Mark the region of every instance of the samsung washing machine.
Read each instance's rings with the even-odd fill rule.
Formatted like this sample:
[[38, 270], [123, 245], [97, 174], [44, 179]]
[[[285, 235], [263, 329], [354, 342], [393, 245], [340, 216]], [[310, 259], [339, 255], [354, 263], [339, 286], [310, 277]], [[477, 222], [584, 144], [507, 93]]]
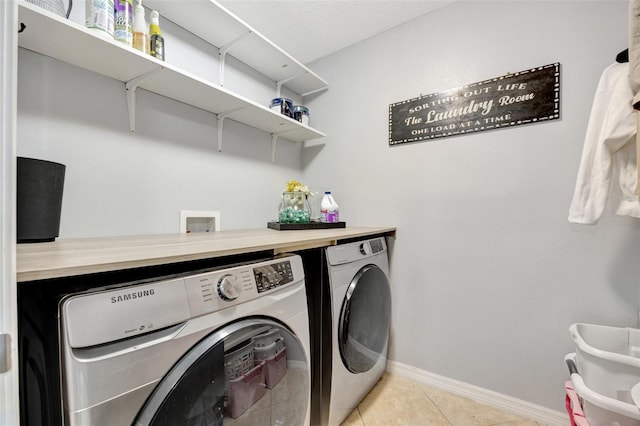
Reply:
[[[195, 272], [188, 272], [69, 294], [59, 300], [59, 342], [61, 425], [162, 425], [305, 425], [309, 423], [310, 380], [309, 326], [303, 266], [299, 255], [285, 255], [277, 258]], [[23, 412], [32, 413], [41, 409], [41, 404], [34, 400]]]
[[388, 257], [385, 239], [382, 237], [373, 239], [328, 247], [326, 253], [331, 294], [332, 320], [332, 350], [330, 396], [328, 424], [332, 426], [340, 424], [359, 403], [376, 383], [385, 371], [391, 311]]

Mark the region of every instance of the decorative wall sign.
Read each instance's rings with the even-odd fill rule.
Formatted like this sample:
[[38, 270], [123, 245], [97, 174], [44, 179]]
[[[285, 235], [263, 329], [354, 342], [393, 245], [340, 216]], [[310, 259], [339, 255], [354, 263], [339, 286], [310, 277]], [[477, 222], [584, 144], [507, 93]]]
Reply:
[[537, 122], [558, 119], [560, 115], [560, 63], [555, 63], [487, 80], [462, 87], [418, 97], [389, 105], [389, 145], [393, 145], [423, 140], [439, 138]]

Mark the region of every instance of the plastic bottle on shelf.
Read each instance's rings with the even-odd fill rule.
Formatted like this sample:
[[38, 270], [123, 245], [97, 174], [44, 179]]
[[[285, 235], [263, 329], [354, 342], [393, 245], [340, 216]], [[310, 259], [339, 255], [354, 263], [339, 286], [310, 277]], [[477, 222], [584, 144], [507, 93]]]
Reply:
[[132, 46], [132, 39], [133, 9], [132, 0], [115, 0], [115, 9], [114, 38], [119, 41], [129, 46]]
[[334, 198], [330, 195], [330, 197], [332, 204], [332, 209], [328, 214], [328, 221], [332, 223], [336, 223], [339, 222], [339, 207]]
[[330, 191], [326, 191], [321, 202], [321, 222], [330, 223], [335, 223], [339, 221], [339, 207], [333, 198]]
[[136, 4], [134, 17], [133, 22], [133, 47], [138, 50], [148, 54], [150, 46], [148, 32], [145, 17], [145, 11], [142, 5], [141, 0], [136, 0]]
[[150, 27], [149, 31], [150, 39], [150, 55], [158, 59], [163, 60], [165, 59], [164, 40], [160, 29], [159, 22], [159, 13], [155, 10], [150, 13]]
[[86, 27], [92, 30], [96, 30], [96, 34], [112, 40], [114, 36], [114, 0], [86, 0], [85, 13], [86, 13], [85, 20]]

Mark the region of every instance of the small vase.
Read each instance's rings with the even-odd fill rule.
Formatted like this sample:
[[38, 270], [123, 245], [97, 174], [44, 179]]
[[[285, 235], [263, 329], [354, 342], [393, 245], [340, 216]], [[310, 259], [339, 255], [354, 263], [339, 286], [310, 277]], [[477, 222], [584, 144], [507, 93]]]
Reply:
[[307, 196], [304, 192], [283, 192], [279, 210], [278, 218], [280, 223], [300, 223], [304, 224], [310, 222], [310, 205], [308, 201]]

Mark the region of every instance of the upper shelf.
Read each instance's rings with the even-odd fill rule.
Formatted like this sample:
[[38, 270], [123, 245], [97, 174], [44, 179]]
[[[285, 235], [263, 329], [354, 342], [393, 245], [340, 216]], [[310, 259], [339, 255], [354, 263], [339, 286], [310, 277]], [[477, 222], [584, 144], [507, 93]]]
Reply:
[[231, 44], [229, 54], [277, 82], [283, 82], [286, 87], [303, 96], [328, 88], [328, 83], [251, 27], [223, 6], [213, 0], [191, 0], [187, 3], [180, 1], [154, 0], [144, 0], [144, 5], [159, 12], [162, 16], [217, 47], [222, 48]]
[[103, 38], [81, 25], [58, 16], [25, 1], [19, 0], [19, 21], [25, 25], [25, 29], [18, 36], [18, 46], [115, 79], [126, 83], [142, 76], [147, 76], [136, 86], [152, 92], [216, 114], [223, 114], [231, 119], [296, 142], [325, 137], [325, 134], [248, 99], [172, 65], [154, 58], [113, 40]]

